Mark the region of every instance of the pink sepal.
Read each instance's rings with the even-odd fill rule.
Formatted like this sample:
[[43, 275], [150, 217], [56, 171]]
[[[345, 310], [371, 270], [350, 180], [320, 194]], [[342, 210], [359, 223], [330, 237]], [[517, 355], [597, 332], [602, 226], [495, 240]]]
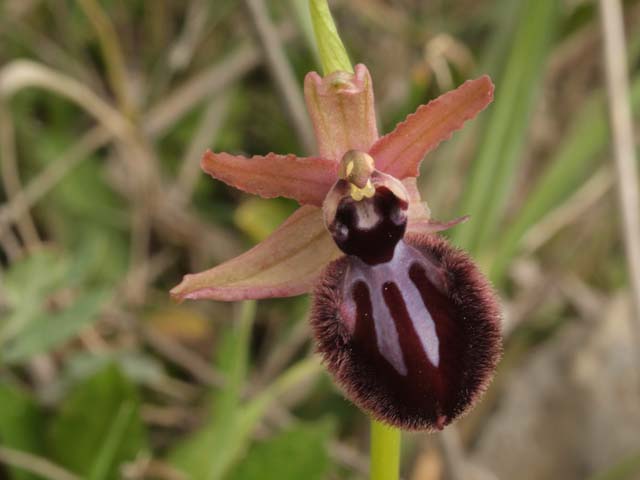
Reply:
[[315, 131], [320, 156], [339, 162], [346, 151], [355, 150], [367, 152], [378, 138], [372, 81], [366, 66], [360, 64], [355, 67], [355, 74], [338, 71], [322, 77], [315, 72], [309, 72], [305, 78], [304, 87], [306, 103]]
[[450, 138], [453, 132], [461, 128], [466, 121], [472, 119], [492, 101], [494, 86], [490, 78], [485, 75], [477, 79], [467, 81], [456, 89], [446, 93], [417, 109], [415, 113], [411, 114], [390, 133], [382, 137], [374, 144], [369, 152], [376, 162], [376, 168], [397, 178], [415, 177], [419, 175], [419, 165], [427, 153], [437, 147], [439, 143]]
[[201, 159], [201, 168], [211, 176], [241, 190], [267, 198], [281, 196], [294, 199], [302, 204], [321, 205], [328, 191], [336, 180], [336, 165], [333, 161], [318, 157], [298, 157], [292, 154], [284, 155], [270, 153], [265, 156], [253, 156], [249, 158], [225, 153], [215, 153], [207, 150]]
[[312, 206], [305, 206], [298, 209], [273, 233], [265, 240], [243, 254], [207, 271], [185, 276], [182, 282], [171, 290], [171, 297], [178, 301], [189, 299], [210, 299], [228, 301], [274, 297], [287, 297], [301, 294], [311, 290], [318, 276], [327, 264], [342, 254], [335, 245], [323, 223], [322, 210]]

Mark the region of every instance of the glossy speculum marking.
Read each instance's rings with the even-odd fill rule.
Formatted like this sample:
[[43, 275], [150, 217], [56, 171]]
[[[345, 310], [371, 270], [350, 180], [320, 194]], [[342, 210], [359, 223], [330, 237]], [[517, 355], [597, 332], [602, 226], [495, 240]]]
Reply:
[[[408, 364], [416, 358], [407, 358], [408, 350], [402, 346], [421, 349], [427, 362], [437, 368], [439, 364], [439, 341], [433, 317], [424, 299], [429, 297], [434, 284], [423, 280], [428, 265], [416, 250], [402, 242], [397, 247], [394, 256], [390, 261], [372, 266], [360, 261], [357, 257], [349, 259], [349, 269], [345, 275], [344, 302], [350, 314], [346, 324], [352, 333], [358, 333], [358, 323], [371, 323], [378, 351], [395, 369], [399, 375], [408, 375]], [[372, 304], [370, 310], [365, 308], [366, 303]], [[365, 310], [367, 318], [363, 318]]]
[[337, 244], [346, 255], [329, 265], [315, 293], [312, 320], [319, 347], [330, 371], [351, 399], [378, 419], [406, 429], [440, 429], [467, 410], [488, 384], [501, 352], [499, 309], [490, 286], [467, 255], [449, 246], [446, 241], [434, 235], [405, 235], [408, 203], [385, 185], [386, 178], [377, 182], [372, 196], [358, 200], [346, 195], [340, 199], [328, 226]]

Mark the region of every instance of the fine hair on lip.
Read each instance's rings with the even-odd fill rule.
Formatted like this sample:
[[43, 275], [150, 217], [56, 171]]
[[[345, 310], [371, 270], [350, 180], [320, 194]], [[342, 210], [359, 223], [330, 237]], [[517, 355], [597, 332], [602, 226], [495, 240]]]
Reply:
[[[395, 366], [381, 353], [376, 337], [377, 322], [373, 296], [379, 293], [370, 291], [376, 283], [365, 276], [351, 288], [345, 281], [354, 262], [353, 257], [345, 256], [331, 263], [326, 269], [314, 293], [311, 321], [319, 352], [332, 375], [350, 400], [378, 420], [408, 430], [438, 430], [469, 410], [488, 386], [501, 354], [500, 309], [492, 288], [467, 254], [450, 246], [445, 240], [433, 234], [425, 235], [407, 235], [404, 240], [409, 248], [421, 258], [420, 262], [405, 264], [406, 274], [419, 288], [423, 305], [432, 317], [438, 341], [438, 358], [428, 355], [416, 329], [421, 327], [412, 316], [412, 308], [403, 299], [407, 297], [393, 278], [386, 282], [381, 298], [375, 299], [388, 307], [398, 335], [401, 355]], [[348, 298], [353, 298], [356, 307], [349, 305]], [[405, 363], [406, 372], [399, 365], [400, 359]]]

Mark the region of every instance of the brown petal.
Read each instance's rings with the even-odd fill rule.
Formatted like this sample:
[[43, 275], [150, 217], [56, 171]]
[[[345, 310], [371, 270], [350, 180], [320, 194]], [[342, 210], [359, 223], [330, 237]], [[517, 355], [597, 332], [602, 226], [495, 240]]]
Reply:
[[494, 86], [490, 78], [486, 75], [477, 79], [467, 81], [459, 87], [418, 108], [416, 112], [408, 116], [405, 121], [397, 125], [394, 131], [379, 139], [369, 152], [376, 161], [376, 168], [400, 179], [418, 176], [420, 163], [427, 153], [438, 146], [441, 141], [446, 140], [468, 120], [472, 119], [492, 101]]
[[320, 156], [339, 162], [344, 154], [350, 150], [368, 151], [378, 138], [372, 82], [369, 72], [364, 65], [360, 64], [355, 67], [355, 74], [338, 71], [321, 78], [315, 71], [306, 75], [304, 88], [307, 107], [314, 126]]
[[322, 210], [316, 207], [305, 206], [300, 208], [282, 225], [264, 241], [242, 255], [204, 272], [185, 276], [182, 282], [171, 291], [172, 297], [179, 301], [186, 299], [210, 299], [228, 301], [274, 297], [282, 297], [298, 295], [310, 290], [324, 267], [341, 254], [324, 226], [322, 218]]
[[336, 179], [336, 166], [333, 161], [317, 157], [301, 158], [292, 154], [282, 155], [271, 153], [265, 156], [254, 156], [249, 158], [222, 153], [214, 153], [210, 151], [206, 151], [201, 161], [201, 168], [213, 177], [241, 190], [268, 198], [280, 196], [294, 199], [303, 204], [322, 205], [324, 198]]

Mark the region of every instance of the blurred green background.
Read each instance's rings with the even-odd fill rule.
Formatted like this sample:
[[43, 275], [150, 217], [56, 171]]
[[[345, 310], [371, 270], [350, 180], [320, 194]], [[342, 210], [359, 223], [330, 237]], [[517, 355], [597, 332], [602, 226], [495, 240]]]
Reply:
[[[242, 251], [263, 238], [296, 208], [294, 201], [251, 198], [199, 172], [199, 157], [206, 148], [245, 154], [276, 152], [305, 153], [304, 126], [294, 125], [255, 28], [260, 21], [272, 27], [300, 90], [305, 72], [318, 69], [305, 0], [270, 0], [262, 16], [235, 0], [0, 0], [0, 448], [0, 478], [13, 480], [138, 479], [248, 480], [253, 479], [366, 479], [368, 419], [342, 397], [314, 357], [307, 321], [309, 299], [302, 297], [237, 304], [206, 302], [170, 303], [167, 291], [186, 273], [203, 270]], [[472, 221], [449, 232], [453, 242], [471, 251], [500, 291], [505, 311], [505, 354], [494, 382], [478, 408], [441, 435], [405, 434], [401, 476], [410, 480], [463, 479], [640, 479], [640, 392], [639, 345], [630, 326], [634, 321], [611, 154], [603, 66], [602, 35], [597, 2], [584, 0], [336, 0], [330, 4], [353, 62], [368, 64], [374, 80], [380, 124], [385, 133], [421, 104], [481, 73], [489, 73], [497, 84], [494, 104], [424, 161], [420, 187], [436, 219], [472, 214]], [[640, 110], [640, 1], [628, 0], [624, 10], [630, 70], [633, 112]]]

